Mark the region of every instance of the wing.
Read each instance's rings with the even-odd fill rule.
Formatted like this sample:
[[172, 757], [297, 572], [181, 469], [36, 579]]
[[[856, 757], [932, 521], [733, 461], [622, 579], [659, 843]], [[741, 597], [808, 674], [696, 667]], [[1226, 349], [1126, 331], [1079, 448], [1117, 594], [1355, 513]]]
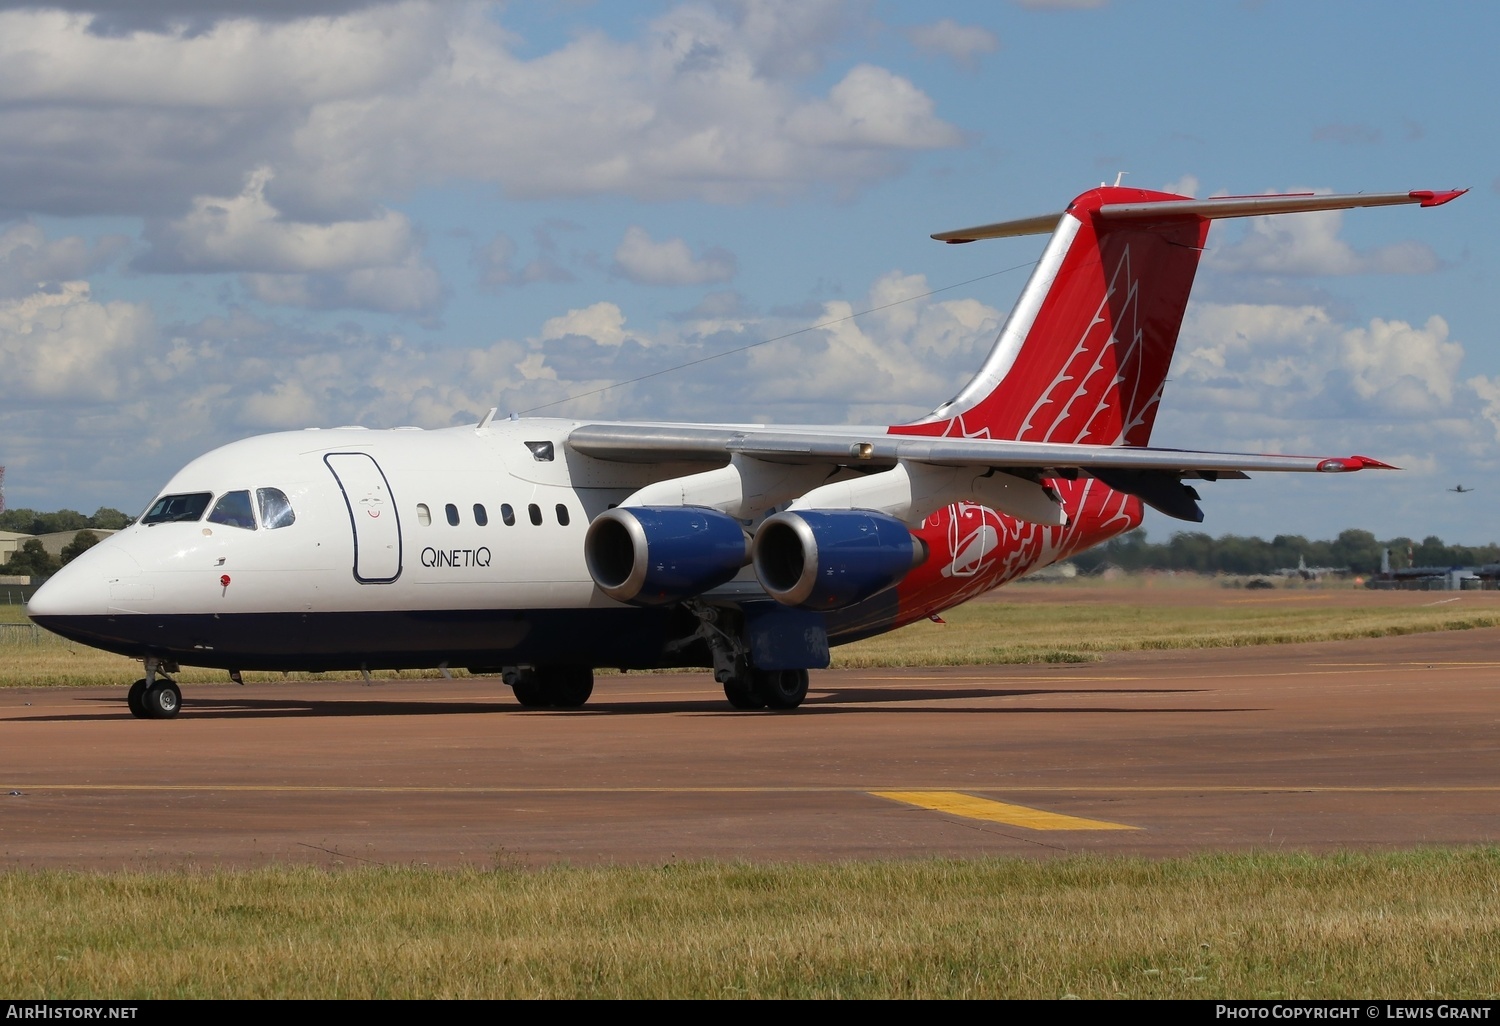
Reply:
[[[870, 476], [897, 470], [931, 479], [935, 470], [972, 472], [947, 475], [958, 482], [997, 474], [1038, 485], [1046, 478], [1095, 477], [1115, 490], [1134, 495], [1166, 514], [1196, 522], [1203, 518], [1192, 489], [1182, 483], [1185, 479], [1244, 479], [1252, 472], [1342, 473], [1368, 469], [1396, 469], [1364, 456], [1333, 457], [1254, 454], [889, 434], [884, 428], [769, 428], [733, 426], [606, 424], [578, 425], [569, 435], [567, 447], [580, 454], [601, 460], [638, 463], [697, 462], [719, 466], [750, 462], [825, 469], [828, 474], [844, 471]], [[937, 505], [977, 498], [959, 494]], [[1049, 517], [1021, 517], [1039, 522], [1055, 522]]]

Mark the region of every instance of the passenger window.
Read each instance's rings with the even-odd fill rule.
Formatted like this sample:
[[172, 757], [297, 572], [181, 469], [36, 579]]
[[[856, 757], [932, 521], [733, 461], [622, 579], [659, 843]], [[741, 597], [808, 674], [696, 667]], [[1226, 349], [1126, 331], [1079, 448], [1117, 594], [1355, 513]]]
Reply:
[[513, 509], [510, 504], [502, 504], [501, 509], [502, 522], [507, 526], [513, 526], [515, 523], [515, 517]]
[[189, 494], [166, 495], [159, 498], [141, 518], [140, 523], [147, 525], [167, 522], [186, 521], [196, 521], [201, 518], [212, 497], [211, 493], [187, 493]]
[[528, 511], [531, 523], [538, 526], [542, 524], [542, 516], [541, 511], [538, 505], [533, 503], [528, 505]]
[[445, 512], [448, 523], [452, 526], [458, 526], [459, 522], [459, 514], [456, 505], [450, 503], [445, 505]]
[[570, 519], [567, 507], [564, 504], [558, 503], [555, 508], [558, 522], [560, 526], [568, 526]]
[[525, 444], [537, 462], [552, 462], [555, 456], [554, 446], [551, 441], [526, 441]]
[[487, 526], [488, 522], [487, 512], [484, 506], [476, 503], [473, 507], [474, 518], [477, 525], [482, 527]]
[[425, 526], [430, 526], [431, 522], [431, 514], [430, 509], [426, 503], [419, 503], [416, 508], [417, 512], [417, 518], [420, 525]]
[[256, 491], [262, 525], [268, 530], [272, 530], [292, 525], [295, 521], [295, 513], [288, 498], [284, 492], [275, 488], [261, 488]]
[[224, 493], [214, 506], [208, 517], [209, 522], [238, 528], [254, 530], [256, 526], [251, 506], [249, 490]]

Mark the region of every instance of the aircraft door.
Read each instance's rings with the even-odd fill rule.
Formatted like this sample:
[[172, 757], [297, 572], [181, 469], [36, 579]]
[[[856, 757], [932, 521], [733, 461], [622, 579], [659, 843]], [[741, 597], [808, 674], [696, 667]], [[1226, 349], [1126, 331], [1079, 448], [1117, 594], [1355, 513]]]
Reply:
[[342, 490], [351, 520], [354, 544], [353, 575], [361, 584], [382, 584], [394, 582], [400, 576], [402, 555], [399, 519], [395, 503], [385, 476], [373, 457], [365, 453], [333, 453], [325, 455], [324, 460]]

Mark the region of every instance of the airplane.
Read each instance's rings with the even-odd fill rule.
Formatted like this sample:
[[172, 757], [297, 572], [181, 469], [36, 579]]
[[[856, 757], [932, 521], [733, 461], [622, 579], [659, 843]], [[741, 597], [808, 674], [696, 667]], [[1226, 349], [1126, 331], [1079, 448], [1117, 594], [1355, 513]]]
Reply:
[[237, 682], [244, 670], [318, 671], [461, 667], [501, 675], [523, 707], [579, 708], [592, 696], [595, 669], [710, 668], [732, 708], [792, 710], [805, 700], [811, 670], [829, 666], [829, 648], [914, 623], [1140, 525], [1143, 504], [1192, 523], [1204, 519], [1192, 481], [1239, 479], [1258, 472], [1343, 473], [1392, 467], [1375, 459], [1201, 452], [1147, 446], [1192, 283], [1214, 219], [1402, 204], [1445, 205], [1463, 191], [1335, 195], [1288, 194], [1198, 199], [1102, 184], [1058, 212], [933, 235], [947, 244], [1051, 232], [1051, 238], [977, 374], [951, 399], [913, 423], [867, 426], [637, 423], [485, 415], [476, 425], [442, 429], [313, 428], [247, 438], [211, 451], [181, 468], [135, 522], [70, 562], [33, 595], [29, 618], [65, 638], [141, 660], [146, 674], [126, 694], [133, 715], [160, 720], [178, 715], [182, 693], [170, 676], [183, 664], [223, 669]]
[[1454, 487], [1447, 490], [1456, 493], [1468, 493], [1473, 491], [1473, 488], [1466, 488], [1461, 483]]
[[1307, 566], [1303, 555], [1299, 554], [1298, 566], [1291, 568], [1280, 568], [1274, 571], [1274, 575], [1286, 578], [1294, 577], [1309, 581], [1321, 580], [1324, 576], [1346, 574], [1351, 570], [1347, 567]]

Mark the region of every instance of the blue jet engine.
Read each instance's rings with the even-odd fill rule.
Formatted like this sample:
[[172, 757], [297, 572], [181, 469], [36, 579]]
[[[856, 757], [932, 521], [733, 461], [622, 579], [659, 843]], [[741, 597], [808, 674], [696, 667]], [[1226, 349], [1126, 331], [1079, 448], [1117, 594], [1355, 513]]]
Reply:
[[614, 508], [599, 515], [590, 525], [584, 543], [586, 565], [593, 580], [603, 593], [618, 601], [644, 606], [668, 604], [690, 598], [732, 579], [748, 561], [748, 539], [739, 521], [713, 508], [676, 506]]
[[886, 514], [864, 510], [801, 510], [778, 513], [762, 523], [754, 538], [752, 558], [759, 581], [772, 598], [784, 605], [822, 610], [838, 609], [860, 602], [899, 583], [911, 569], [927, 559], [927, 547], [902, 522]]

